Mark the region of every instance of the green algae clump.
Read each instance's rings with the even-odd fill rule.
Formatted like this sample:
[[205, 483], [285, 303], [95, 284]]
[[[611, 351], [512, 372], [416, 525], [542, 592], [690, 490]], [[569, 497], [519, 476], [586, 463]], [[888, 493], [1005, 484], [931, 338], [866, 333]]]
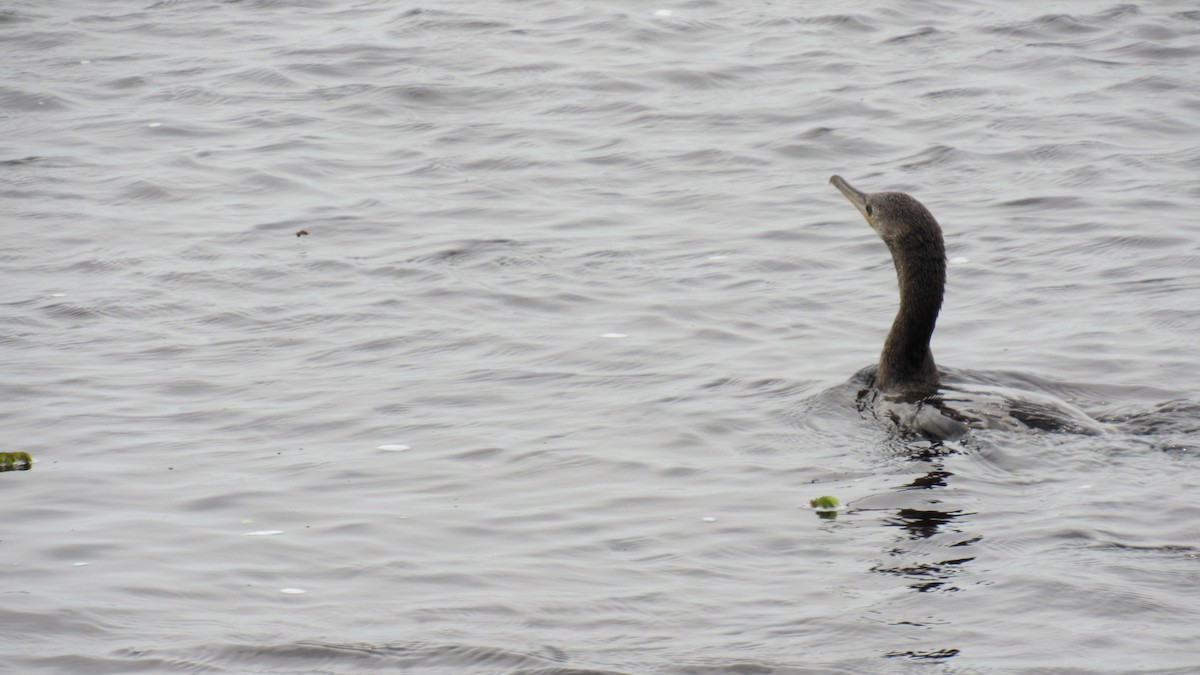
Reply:
[[836, 497], [830, 496], [821, 496], [810, 500], [810, 504], [814, 509], [823, 510], [832, 510], [837, 509], [840, 503]]
[[0, 471], [28, 470], [32, 468], [32, 459], [28, 452], [0, 452]]

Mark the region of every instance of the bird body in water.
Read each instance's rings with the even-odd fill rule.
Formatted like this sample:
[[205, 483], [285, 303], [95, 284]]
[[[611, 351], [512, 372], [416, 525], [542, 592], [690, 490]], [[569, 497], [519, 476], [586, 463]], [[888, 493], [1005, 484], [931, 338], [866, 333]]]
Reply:
[[942, 304], [946, 279], [946, 254], [941, 228], [929, 210], [912, 196], [899, 192], [864, 193], [835, 174], [829, 180], [857, 209], [890, 249], [899, 281], [900, 305], [873, 373], [866, 373], [870, 386], [859, 400], [877, 415], [893, 420], [902, 430], [934, 440], [951, 440], [962, 436], [971, 428], [1042, 429], [1094, 434], [1105, 432], [1105, 427], [1077, 409], [1048, 395], [1013, 391], [1002, 388], [944, 383], [929, 345]]

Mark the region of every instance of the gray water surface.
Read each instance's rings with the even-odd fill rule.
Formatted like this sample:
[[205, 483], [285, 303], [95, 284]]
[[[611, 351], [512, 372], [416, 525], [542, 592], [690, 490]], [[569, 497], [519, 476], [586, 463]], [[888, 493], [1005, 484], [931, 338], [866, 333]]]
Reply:
[[[458, 1], [421, 6], [379, 0], [16, 2], [0, 8], [0, 215], [6, 283], [0, 289], [0, 451], [32, 453], [33, 471], [0, 473], [0, 671], [19, 673], [790, 673], [1193, 672], [1200, 667], [1200, 181], [1200, 13], [1192, 2], [685, 2]], [[965, 379], [1059, 396], [1118, 428], [1107, 437], [983, 432], [942, 448], [905, 440], [856, 409], [853, 374], [876, 359], [897, 299], [889, 252], [827, 179], [836, 172], [865, 190], [905, 190], [924, 202], [943, 224], [951, 263], [948, 294], [933, 346], [940, 364]], [[846, 504], [835, 520], [818, 518], [807, 503], [829, 494]]]

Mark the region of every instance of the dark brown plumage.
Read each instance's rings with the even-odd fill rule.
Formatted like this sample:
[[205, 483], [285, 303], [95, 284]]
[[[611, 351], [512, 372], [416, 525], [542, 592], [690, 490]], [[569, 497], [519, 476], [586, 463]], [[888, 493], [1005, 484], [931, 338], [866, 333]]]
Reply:
[[946, 278], [946, 254], [941, 228], [928, 209], [911, 196], [898, 192], [863, 193], [835, 174], [830, 180], [855, 206], [890, 249], [899, 281], [900, 305], [872, 377], [864, 372], [873, 388], [860, 392], [860, 405], [867, 404], [877, 417], [891, 420], [902, 432], [937, 441], [958, 439], [970, 429], [1038, 430], [1104, 435], [1110, 429], [1073, 406], [1043, 394], [975, 384], [943, 382], [929, 346], [943, 300]]
[[900, 192], [865, 193], [856, 189], [836, 174], [830, 180], [860, 212], [890, 249], [899, 282], [900, 306], [883, 347], [875, 380], [875, 387], [886, 394], [917, 398], [934, 392], [940, 384], [940, 376], [930, 348], [930, 342], [943, 299], [946, 276], [945, 248], [941, 229], [932, 214], [915, 198]]

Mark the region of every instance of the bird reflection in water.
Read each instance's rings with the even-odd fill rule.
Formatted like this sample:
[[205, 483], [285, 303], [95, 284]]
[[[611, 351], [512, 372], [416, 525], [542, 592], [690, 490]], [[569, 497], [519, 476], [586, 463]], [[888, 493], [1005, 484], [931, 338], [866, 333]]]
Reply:
[[[964, 519], [974, 514], [959, 509], [915, 508], [897, 508], [884, 519], [884, 525], [897, 528], [903, 533], [896, 545], [887, 551], [889, 561], [876, 564], [871, 571], [908, 580], [908, 588], [920, 593], [962, 591], [955, 581], [966, 573], [968, 564], [975, 560], [974, 556], [964, 555], [972, 544], [979, 542], [983, 537], [963, 535]], [[902, 491], [924, 491], [945, 489], [954, 474], [944, 469], [942, 457], [953, 453], [935, 442], [931, 447], [910, 449], [910, 458], [930, 465], [930, 470], [896, 489]], [[905, 648], [883, 653], [884, 657], [907, 659], [920, 662], [943, 661], [957, 656], [961, 650], [943, 645], [922, 649]], [[892, 622], [894, 626], [912, 626], [923, 630], [929, 626], [930, 608], [925, 601], [918, 604], [923, 617], [918, 620], [904, 620]], [[927, 500], [926, 506], [937, 507], [939, 500]], [[950, 554], [951, 548], [959, 555]], [[910, 634], [906, 642], [914, 638]]]
[[[873, 567], [873, 571], [914, 580], [910, 587], [920, 592], [961, 590], [951, 582], [961, 573], [962, 566], [974, 560], [974, 556], [953, 556], [941, 561], [894, 566], [880, 564]], [[906, 533], [901, 542], [929, 540], [942, 533], [952, 534], [961, 532], [958, 523], [959, 519], [970, 514], [961, 510], [946, 510], [907, 508], [899, 508], [884, 524], [899, 528]], [[947, 481], [953, 474], [936, 464], [933, 469], [899, 488], [903, 490], [929, 490], [947, 487]], [[887, 551], [892, 557], [904, 557], [916, 553], [905, 546], [899, 545]], [[946, 548], [957, 548], [969, 546], [979, 541], [981, 537], [973, 537], [947, 544]]]

